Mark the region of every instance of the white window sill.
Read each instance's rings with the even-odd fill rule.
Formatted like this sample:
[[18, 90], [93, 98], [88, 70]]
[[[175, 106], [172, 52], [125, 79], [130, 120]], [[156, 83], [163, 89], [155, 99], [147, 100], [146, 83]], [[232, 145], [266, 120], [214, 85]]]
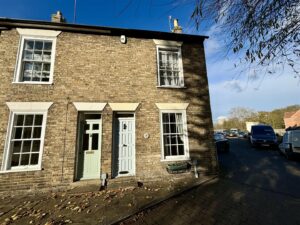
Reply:
[[14, 84], [22, 84], [37, 85], [53, 85], [53, 82], [11, 82]]
[[171, 158], [161, 159], [161, 162], [166, 162], [181, 161], [188, 161], [192, 160], [188, 157], [173, 157]]
[[164, 88], [177, 89], [184, 89], [188, 87], [185, 86], [155, 86], [158, 88]]
[[39, 168], [32, 168], [30, 169], [18, 169], [8, 170], [0, 171], [0, 174], [12, 173], [23, 172], [29, 172], [40, 171], [43, 169]]

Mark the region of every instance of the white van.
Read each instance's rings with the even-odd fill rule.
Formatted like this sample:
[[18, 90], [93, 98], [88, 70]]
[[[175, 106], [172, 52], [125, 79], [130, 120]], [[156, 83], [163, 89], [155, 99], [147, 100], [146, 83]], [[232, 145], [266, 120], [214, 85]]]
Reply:
[[285, 155], [287, 159], [289, 159], [293, 156], [297, 154], [298, 155], [300, 155], [300, 127], [295, 128], [287, 129], [286, 132], [283, 137], [282, 142], [279, 146], [279, 150], [281, 154]]

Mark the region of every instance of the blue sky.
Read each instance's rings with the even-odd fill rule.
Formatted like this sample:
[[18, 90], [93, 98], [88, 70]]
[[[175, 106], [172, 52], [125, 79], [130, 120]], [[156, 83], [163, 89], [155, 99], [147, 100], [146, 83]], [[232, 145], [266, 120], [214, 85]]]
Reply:
[[[233, 66], [237, 59], [233, 56], [224, 54], [225, 51], [222, 47], [226, 38], [226, 34], [215, 26], [208, 26], [202, 27], [198, 32], [194, 29], [192, 21], [189, 19], [193, 8], [194, 1], [190, 0], [91, 0], [76, 0], [77, 4], [76, 23], [93, 25], [152, 30], [169, 31], [168, 17], [178, 18], [181, 25], [185, 33], [209, 35], [211, 37], [205, 42], [207, 64], [213, 119], [215, 120], [220, 116], [226, 116], [232, 107], [246, 107], [258, 110], [270, 110], [294, 104], [300, 104], [300, 86], [299, 79], [293, 77], [292, 73], [286, 68], [276, 75], [270, 76], [264, 76], [259, 71], [240, 74], [240, 69]], [[74, 0], [0, 0], [0, 17], [49, 21], [51, 14], [59, 10], [63, 13], [69, 23], [73, 23]], [[252, 78], [249, 83], [248, 74]]]

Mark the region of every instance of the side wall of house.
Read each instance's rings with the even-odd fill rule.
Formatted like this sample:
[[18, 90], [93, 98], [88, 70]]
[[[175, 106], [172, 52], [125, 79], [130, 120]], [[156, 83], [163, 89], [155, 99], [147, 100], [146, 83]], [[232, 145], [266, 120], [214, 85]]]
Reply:
[[[37, 189], [59, 187], [68, 185], [74, 181], [75, 168], [78, 114], [72, 102], [102, 102], [106, 103], [123, 102], [141, 103], [135, 113], [136, 119], [136, 179], [141, 181], [191, 177], [193, 174], [171, 175], [166, 172], [166, 162], [161, 162], [160, 129], [159, 110], [154, 103], [189, 103], [187, 110], [187, 118], [190, 156], [192, 160], [197, 159], [199, 163], [200, 174], [215, 173], [217, 166], [216, 157], [213, 143], [211, 138], [212, 126], [208, 85], [205, 63], [203, 44], [182, 43], [182, 52], [185, 88], [174, 89], [157, 87], [157, 69], [156, 46], [152, 39], [140, 39], [129, 37], [126, 44], [121, 44], [119, 37], [99, 35], [78, 34], [63, 32], [57, 37], [56, 52], [54, 70], [54, 81], [52, 85], [12, 84], [20, 36], [16, 30], [2, 31], [0, 39], [0, 163], [3, 163], [3, 156], [7, 131], [9, 112], [6, 102], [54, 102], [48, 111], [44, 149], [41, 171], [0, 173], [0, 191], [19, 189]], [[112, 129], [113, 113], [108, 104], [102, 113], [102, 144], [101, 169], [111, 177], [112, 139]], [[149, 139], [144, 138], [145, 133], [149, 133]]]

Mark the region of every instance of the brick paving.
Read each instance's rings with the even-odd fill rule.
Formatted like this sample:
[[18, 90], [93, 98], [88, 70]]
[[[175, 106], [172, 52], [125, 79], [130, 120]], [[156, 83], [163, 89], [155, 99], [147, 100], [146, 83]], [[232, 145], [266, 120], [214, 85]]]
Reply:
[[295, 225], [300, 224], [300, 199], [295, 198], [283, 194], [252, 187], [248, 185], [242, 184], [226, 179], [221, 178], [205, 184], [179, 196], [171, 199], [156, 207], [147, 211], [140, 215], [124, 222], [124, 224], [143, 224], [147, 225], [154, 224], [176, 225], [185, 224], [221, 225], [260, 224], [276, 224], [280, 225], [287, 224]]

